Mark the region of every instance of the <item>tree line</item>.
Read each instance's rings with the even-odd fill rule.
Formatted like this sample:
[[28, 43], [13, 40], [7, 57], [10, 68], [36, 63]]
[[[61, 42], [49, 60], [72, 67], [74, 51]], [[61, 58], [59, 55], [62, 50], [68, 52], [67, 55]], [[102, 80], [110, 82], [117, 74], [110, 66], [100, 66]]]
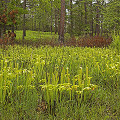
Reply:
[[[120, 24], [120, 1], [118, 0], [67, 0], [1, 0], [0, 5], [0, 16], [4, 14], [2, 12], [6, 7], [7, 11], [17, 10], [18, 12], [16, 16], [16, 22], [14, 25], [9, 19], [7, 23], [7, 24], [2, 23], [0, 17], [0, 31], [5, 31], [5, 29], [12, 29], [13, 32], [15, 30], [13, 29], [19, 30], [23, 30], [23, 39], [26, 34], [25, 30], [30, 30], [47, 32], [51, 32], [51, 34], [54, 32], [59, 35], [59, 41], [65, 42], [64, 41], [64, 33], [69, 33], [71, 37], [76, 35], [79, 36], [88, 36], [86, 35], [95, 36], [100, 36], [107, 35], [112, 32], [114, 31], [119, 34]], [[9, 16], [6, 17], [9, 18]]]

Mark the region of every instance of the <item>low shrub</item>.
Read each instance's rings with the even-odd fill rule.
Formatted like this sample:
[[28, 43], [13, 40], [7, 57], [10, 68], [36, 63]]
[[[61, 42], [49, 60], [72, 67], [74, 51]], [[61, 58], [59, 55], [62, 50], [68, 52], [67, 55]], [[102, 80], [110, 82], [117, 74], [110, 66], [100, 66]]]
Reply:
[[8, 31], [8, 33], [6, 35], [5, 33], [2, 39], [0, 39], [0, 45], [13, 45], [14, 43], [14, 39], [15, 41], [16, 34], [13, 32]]

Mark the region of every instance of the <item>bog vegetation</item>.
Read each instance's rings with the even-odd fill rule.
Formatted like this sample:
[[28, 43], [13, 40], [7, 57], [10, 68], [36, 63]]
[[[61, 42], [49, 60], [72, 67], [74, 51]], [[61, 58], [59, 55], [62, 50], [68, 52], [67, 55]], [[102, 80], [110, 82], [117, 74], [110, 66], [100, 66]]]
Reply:
[[74, 120], [120, 120], [120, 33], [120, 0], [95, 0], [97, 1], [91, 0], [37, 0], [1, 0], [0, 3], [0, 120]]
[[0, 48], [0, 96], [0, 115], [1, 119], [8, 119], [6, 118], [15, 119], [81, 119], [116, 119], [120, 117], [120, 94], [119, 96], [120, 88], [119, 90], [120, 83], [119, 78], [120, 80], [120, 57], [118, 53], [117, 49], [109, 48], [95, 48], [65, 47], [58, 47], [42, 46], [38, 48], [30, 46], [32, 47], [15, 45], [13, 46], [9, 46], [5, 49]]

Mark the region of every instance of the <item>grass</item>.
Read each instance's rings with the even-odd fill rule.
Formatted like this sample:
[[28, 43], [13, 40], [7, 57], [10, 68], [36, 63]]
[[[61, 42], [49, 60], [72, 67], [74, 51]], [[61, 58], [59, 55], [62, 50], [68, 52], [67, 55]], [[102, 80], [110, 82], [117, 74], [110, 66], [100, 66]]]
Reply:
[[[57, 37], [59, 36], [55, 35], [54, 31], [52, 34], [52, 36], [50, 32], [45, 32], [33, 31], [27, 30], [26, 33], [25, 40], [30, 41], [31, 41], [31, 40], [35, 42], [36, 41], [40, 41], [42, 39], [47, 39], [48, 40], [49, 39], [50, 40], [54, 37], [58, 38]], [[22, 30], [19, 30], [15, 31], [15, 32], [17, 36], [16, 39], [19, 40], [23, 39], [22, 38], [22, 35], [23, 31]]]
[[120, 35], [115, 35], [115, 32], [113, 35], [113, 40], [111, 44], [112, 47], [117, 49], [117, 50], [119, 54], [120, 48]]
[[108, 120], [115, 120], [120, 119], [120, 82], [120, 56], [116, 49], [108, 48], [101, 48], [63, 47], [59, 47], [41, 46], [37, 48], [32, 46], [26, 47], [28, 46], [13, 45], [15, 46], [8, 46], [4, 49], [0, 48], [0, 104], [0, 119], [4, 120], [7, 119], [30, 119], [34, 120], [45, 119], [54, 120], [52, 119], [61, 120], [61, 119], [68, 120], [79, 120], [81, 119], [86, 120], [90, 119], [95, 120], [99, 120], [103, 119]]

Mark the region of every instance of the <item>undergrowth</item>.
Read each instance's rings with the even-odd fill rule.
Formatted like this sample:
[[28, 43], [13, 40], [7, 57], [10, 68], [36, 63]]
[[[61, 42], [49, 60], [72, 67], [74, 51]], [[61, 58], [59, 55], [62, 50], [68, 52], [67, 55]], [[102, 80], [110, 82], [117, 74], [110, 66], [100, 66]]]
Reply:
[[78, 37], [74, 37], [70, 38], [70, 36], [67, 32], [64, 36], [64, 40], [65, 39], [64, 43], [59, 43], [58, 40], [58, 35], [53, 33], [52, 32], [52, 36], [50, 32], [46, 32], [30, 31], [26, 31], [26, 35], [25, 40], [22, 40], [21, 35], [22, 37], [22, 31], [16, 31], [17, 36], [16, 39], [15, 43], [17, 44], [26, 45], [24, 44], [29, 45], [30, 45], [38, 47], [42, 45], [48, 45], [53, 47], [56, 46], [68, 46], [83, 47], [106, 47], [110, 45], [112, 41], [112, 38], [107, 38], [99, 36], [89, 37], [91, 36], [81, 37], [76, 36]]

